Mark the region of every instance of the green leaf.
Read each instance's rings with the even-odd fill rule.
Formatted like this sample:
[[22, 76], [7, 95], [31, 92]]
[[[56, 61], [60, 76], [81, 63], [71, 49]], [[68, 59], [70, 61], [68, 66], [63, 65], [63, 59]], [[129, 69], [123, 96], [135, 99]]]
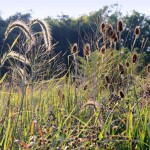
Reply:
[[7, 73], [3, 74], [5, 75], [0, 79], [0, 84], [3, 83], [3, 82], [5, 79], [7, 75]]

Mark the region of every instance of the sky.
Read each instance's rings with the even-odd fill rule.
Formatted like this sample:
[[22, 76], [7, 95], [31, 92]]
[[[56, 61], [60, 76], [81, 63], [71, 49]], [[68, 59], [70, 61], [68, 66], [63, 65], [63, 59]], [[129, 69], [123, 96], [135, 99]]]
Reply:
[[101, 8], [106, 5], [116, 4], [117, 3], [118, 4], [120, 9], [123, 14], [130, 13], [134, 10], [138, 11], [138, 12], [146, 14], [148, 16], [150, 16], [150, 0], [1, 0], [0, 7], [0, 14], [3, 19], [5, 19], [12, 15], [13, 15], [17, 12], [26, 13], [30, 13], [32, 14], [32, 18], [37, 18], [41, 19], [50, 16], [54, 18], [55, 18], [59, 15], [63, 14], [68, 15], [71, 17], [78, 17], [84, 14], [88, 14], [87, 15], [91, 12], [99, 10]]

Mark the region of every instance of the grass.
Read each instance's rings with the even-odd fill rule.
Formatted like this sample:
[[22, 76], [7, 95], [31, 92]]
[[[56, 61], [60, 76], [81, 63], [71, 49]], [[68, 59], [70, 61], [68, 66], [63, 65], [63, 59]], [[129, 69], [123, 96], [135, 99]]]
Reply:
[[[116, 50], [114, 41], [113, 36], [116, 42], [116, 35], [112, 36], [113, 31], [112, 27], [106, 30], [102, 29], [103, 43], [107, 48], [102, 51], [98, 49], [94, 50], [88, 46], [84, 58], [79, 56], [77, 51], [73, 52], [73, 60], [66, 74], [58, 78], [56, 73], [48, 80], [44, 80], [45, 76], [48, 72], [53, 72], [53, 67], [54, 63], [57, 59], [58, 55], [54, 56], [50, 42], [45, 44], [41, 43], [43, 36], [46, 43], [47, 41], [48, 27], [46, 24], [46, 29], [43, 33], [36, 37], [36, 43], [29, 52], [28, 47], [28, 39], [24, 38], [19, 44], [18, 39], [22, 36], [18, 36], [10, 47], [8, 52], [3, 55], [8, 57], [3, 57], [3, 61], [9, 60], [11, 66], [12, 74], [6, 73], [0, 81], [1, 86], [0, 95], [0, 149], [7, 149], [57, 149], [71, 149], [90, 150], [103, 149], [142, 150], [140, 149], [150, 150], [150, 77], [149, 79], [150, 72], [144, 67], [145, 71], [144, 75], [138, 73], [137, 70], [139, 63], [140, 56], [135, 53], [132, 44], [132, 51], [128, 51], [128, 56], [124, 57], [125, 53], [121, 54], [120, 51], [124, 53], [126, 49]], [[27, 51], [22, 51], [14, 53], [13, 49], [14, 45], [20, 45]], [[139, 35], [135, 35], [135, 42]], [[27, 67], [31, 69], [29, 74]], [[61, 64], [61, 69], [64, 69]], [[31, 36], [29, 31], [28, 35]], [[2, 69], [4, 63], [1, 66]], [[74, 69], [71, 69], [73, 65]], [[61, 72], [62, 70], [57, 71]]]

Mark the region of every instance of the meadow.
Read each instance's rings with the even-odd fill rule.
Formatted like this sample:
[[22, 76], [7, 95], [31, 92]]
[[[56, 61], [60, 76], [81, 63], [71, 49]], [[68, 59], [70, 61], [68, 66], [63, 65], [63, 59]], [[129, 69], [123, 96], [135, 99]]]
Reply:
[[[9, 72], [4, 73], [0, 81], [0, 144], [0, 149], [5, 150], [34, 149], [37, 150], [96, 150], [150, 150], [150, 65], [143, 66], [141, 73], [138, 70], [139, 65], [143, 58], [143, 51], [148, 39], [143, 38], [140, 49], [140, 53], [136, 52], [134, 46], [141, 34], [141, 28], [136, 26], [133, 33], [134, 39], [130, 49], [125, 48], [122, 44], [122, 33], [124, 29], [124, 25], [122, 20], [117, 20], [115, 28], [103, 21], [99, 27], [100, 37], [96, 40], [95, 50], [88, 42], [83, 45], [84, 58], [78, 55], [78, 43], [72, 43], [70, 50], [70, 54], [68, 57], [68, 66], [67, 70], [63, 63], [58, 62], [59, 54], [52, 53], [56, 46], [50, 41], [52, 40], [51, 31], [47, 23], [43, 20], [36, 19], [27, 24], [22, 21], [15, 21], [10, 23], [5, 32], [3, 43], [8, 44], [8, 49], [1, 57], [0, 69], [3, 69], [5, 62], [10, 62]], [[7, 39], [16, 28], [21, 29], [18, 35], [14, 40], [12, 44], [7, 43]], [[35, 24], [39, 24], [42, 29], [38, 32], [33, 32], [32, 29]]]

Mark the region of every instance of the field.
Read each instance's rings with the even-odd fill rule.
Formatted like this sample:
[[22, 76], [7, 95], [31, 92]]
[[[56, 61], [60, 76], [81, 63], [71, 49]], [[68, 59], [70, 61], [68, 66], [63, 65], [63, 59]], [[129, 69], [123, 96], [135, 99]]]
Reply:
[[[0, 94], [0, 149], [9, 150], [27, 149], [44, 150], [50, 149], [65, 150], [69, 149], [72, 150], [107, 150], [150, 150], [150, 65], [146, 66], [142, 66], [142, 71], [138, 71], [143, 54], [143, 50], [147, 41], [145, 38], [141, 44], [141, 52], [137, 53], [134, 48], [137, 39], [142, 35], [139, 26], [135, 27], [133, 35], [134, 39], [130, 50], [123, 47], [121, 41], [121, 37], [123, 30], [123, 20], [118, 20], [116, 32], [110, 24], [102, 23], [100, 29], [101, 36], [98, 40], [94, 48], [88, 43], [83, 45], [84, 58], [78, 55], [78, 46], [76, 43], [72, 45], [68, 59], [68, 66], [67, 71], [63, 64], [58, 63], [59, 54], [54, 54], [52, 50], [56, 48], [51, 42], [51, 35], [50, 30], [46, 22], [41, 20], [34, 20], [28, 25], [21, 21], [15, 21], [10, 23], [5, 33], [5, 37], [4, 41], [8, 46], [8, 51], [3, 54], [1, 58], [1, 68], [2, 70], [6, 61], [10, 63], [10, 71], [5, 73], [0, 80], [1, 87]], [[7, 43], [7, 39], [10, 34], [15, 28], [20, 28], [20, 34], [16, 37], [11, 45]], [[35, 33], [32, 32], [30, 28], [36, 24], [40, 24], [42, 31]], [[99, 46], [100, 40], [102, 44]], [[17, 47], [17, 51], [13, 50]]]

